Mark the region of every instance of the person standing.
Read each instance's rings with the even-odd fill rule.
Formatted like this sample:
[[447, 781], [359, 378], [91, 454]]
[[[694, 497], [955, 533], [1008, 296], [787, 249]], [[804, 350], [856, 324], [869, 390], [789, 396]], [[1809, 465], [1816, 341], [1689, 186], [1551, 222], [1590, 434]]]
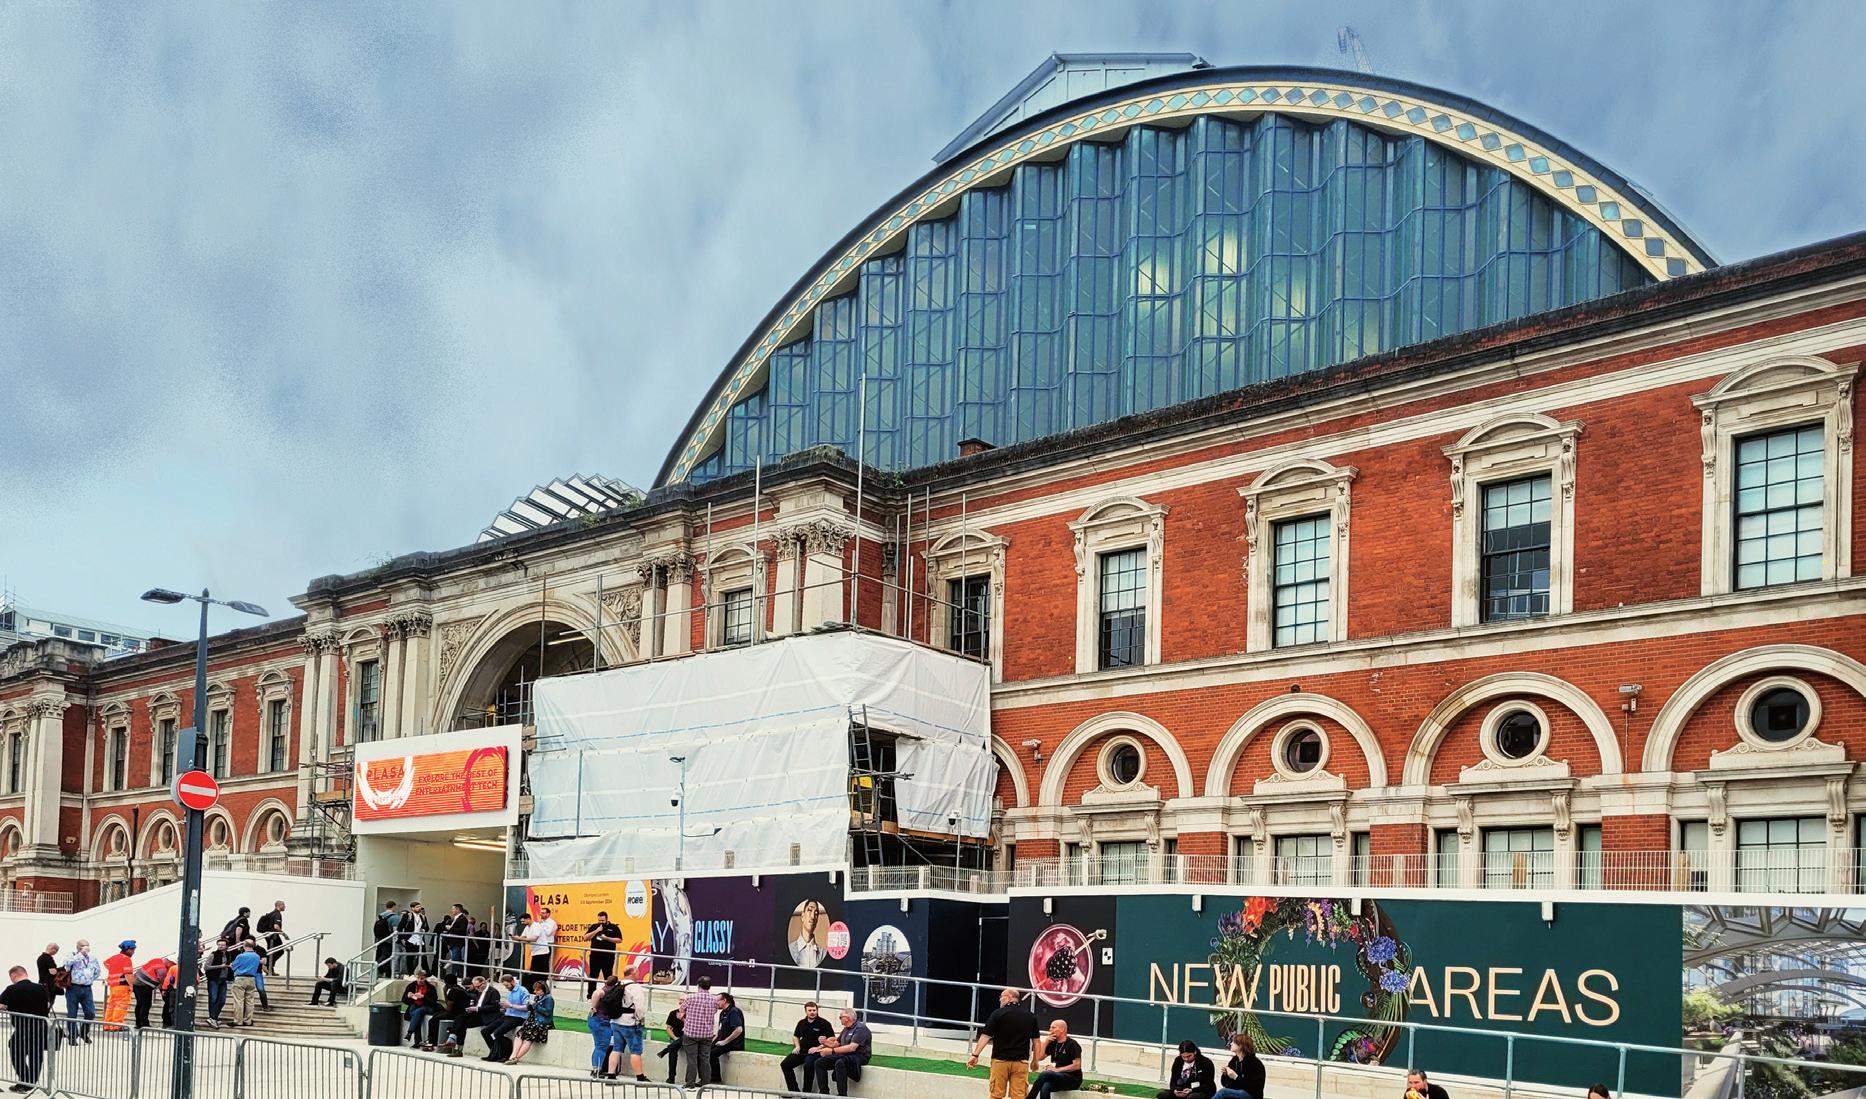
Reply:
[[[1048, 1029], [1048, 1038], [1043, 1045], [1042, 1056], [1035, 1066], [1038, 1071], [1033, 1083], [1033, 1094], [1039, 1099], [1047, 1099], [1056, 1094], [1080, 1089], [1083, 1081], [1081, 1045], [1068, 1035], [1066, 1022], [1060, 1019], [1052, 1022]], [[1252, 1099], [1263, 1099], [1260, 1095]]]
[[988, 1041], [992, 1047], [989, 1086], [989, 1099], [1024, 1099], [1028, 1091], [1030, 1063], [1037, 1058], [1040, 1033], [1034, 1013], [1022, 1004], [1020, 995], [1016, 989], [1006, 988], [1000, 992], [1000, 1006], [988, 1016], [966, 1063], [968, 1067], [976, 1067], [979, 1057]]
[[717, 1084], [721, 1079], [721, 1062], [724, 1057], [744, 1048], [745, 1020], [742, 1010], [737, 1007], [734, 997], [729, 993], [721, 992], [717, 998], [720, 1012], [717, 1025], [717, 1036], [712, 1044], [711, 1061], [711, 1079]]
[[1234, 1034], [1231, 1041], [1233, 1056], [1221, 1072], [1220, 1085], [1214, 1095], [1214, 1099], [1264, 1099], [1266, 1068], [1256, 1054], [1253, 1040], [1247, 1033], [1239, 1032]]
[[685, 1086], [689, 1088], [712, 1084], [712, 1048], [718, 1025], [719, 1005], [717, 996], [711, 992], [711, 978], [703, 976], [698, 980], [696, 989], [684, 996], [680, 1002], [683, 1013], [683, 1030], [680, 1046], [681, 1054], [686, 1060]]
[[806, 1081], [814, 1081], [814, 1062], [835, 1035], [835, 1029], [828, 1021], [820, 1016], [819, 1005], [813, 1001], [804, 1003], [802, 1016], [793, 1029], [793, 1049], [779, 1062], [787, 1091], [795, 1092], [800, 1090], [795, 1073], [801, 1066]]
[[838, 1096], [847, 1096], [849, 1081], [860, 1081], [863, 1066], [868, 1063], [872, 1049], [872, 1034], [866, 1025], [858, 1020], [853, 1010], [844, 1007], [838, 1016], [843, 1027], [831, 1044], [815, 1060], [813, 1083], [816, 1090], [828, 1095], [830, 1079], [834, 1079]]
[[527, 979], [549, 978], [558, 925], [554, 919], [549, 908], [540, 908], [538, 918], [529, 924], [520, 935], [529, 943], [529, 955], [526, 965]]
[[37, 979], [46, 991], [48, 1002], [52, 1002], [64, 990], [61, 986], [62, 967], [57, 960], [58, 944], [51, 942], [37, 958]]
[[592, 1043], [590, 1077], [598, 1080], [605, 1076], [614, 1044], [614, 1020], [610, 1013], [613, 1004], [609, 998], [616, 987], [615, 979], [611, 978], [597, 983], [588, 1003], [586, 1020]]
[[[78, 939], [73, 955], [63, 964], [67, 973], [66, 1005], [69, 1021], [68, 1040], [91, 1044], [92, 1021], [95, 1017], [94, 985], [103, 977], [103, 966], [91, 953], [88, 940]], [[77, 1021], [81, 1014], [84, 1022], [80, 1025]]]
[[219, 1029], [232, 977], [232, 955], [226, 939], [218, 939], [203, 961], [202, 970], [207, 992], [208, 1008], [208, 1026]]
[[442, 971], [464, 981], [466, 974], [466, 947], [470, 920], [463, 905], [455, 903], [437, 925], [436, 932], [440, 942], [440, 955], [443, 960]]
[[167, 958], [156, 957], [136, 969], [131, 983], [135, 1002], [135, 1028], [140, 1030], [150, 1027], [150, 1013], [156, 995], [162, 988], [169, 975], [171, 963]]
[[219, 937], [225, 939], [232, 944], [239, 944], [251, 939], [253, 934], [250, 918], [250, 907], [240, 907], [235, 917], [227, 922]]
[[1201, 1052], [1197, 1043], [1191, 1040], [1183, 1040], [1179, 1045], [1179, 1056], [1173, 1063], [1167, 1087], [1156, 1093], [1156, 1099], [1211, 1099], [1215, 1091], [1213, 1063]]
[[1403, 1094], [1403, 1099], [1449, 1099], [1446, 1090], [1437, 1084], [1430, 1082], [1426, 1072], [1415, 1068], [1408, 1071], [1406, 1079], [1406, 1088]]
[[7, 1009], [10, 1025], [9, 1050], [16, 1081], [9, 1090], [15, 1092], [29, 1092], [35, 1089], [41, 1069], [48, 1036], [50, 997], [43, 984], [30, 980], [26, 968], [15, 965], [9, 971], [10, 985], [0, 993], [0, 1007]]
[[611, 1080], [619, 1077], [622, 1056], [626, 1053], [630, 1061], [630, 1069], [636, 1081], [648, 1081], [643, 1071], [644, 1027], [647, 1009], [646, 994], [641, 985], [626, 976], [613, 979], [610, 1001], [605, 1004], [605, 1011], [612, 1019], [612, 1051], [609, 1056], [605, 1074]]
[[619, 926], [611, 922], [606, 912], [597, 912], [597, 920], [587, 928], [585, 938], [589, 944], [586, 976], [593, 986], [602, 979], [614, 976], [617, 948], [623, 938]]
[[372, 937], [375, 943], [375, 953], [379, 977], [387, 978], [393, 974], [393, 957], [395, 949], [397, 930], [401, 915], [397, 910], [397, 901], [388, 900], [372, 925]]
[[468, 971], [485, 978], [487, 983], [491, 983], [491, 967], [492, 945], [490, 925], [480, 921], [473, 917], [468, 917], [468, 940], [466, 946]]
[[282, 951], [282, 947], [287, 937], [284, 923], [285, 901], [275, 901], [273, 908], [258, 919], [255, 929], [262, 938], [265, 944], [266, 955], [265, 959], [267, 973], [276, 974]]
[[250, 1027], [254, 1025], [255, 1008], [263, 959], [256, 950], [242, 950], [234, 955], [231, 962], [232, 984], [230, 1002], [232, 1019], [228, 1025], [236, 1027]]
[[104, 1016], [106, 1032], [122, 1031], [132, 1000], [132, 985], [134, 969], [134, 953], [137, 947], [136, 940], [125, 940], [119, 943], [119, 951], [103, 962], [107, 980], [106, 1004]]
[[432, 928], [424, 908], [420, 901], [411, 903], [397, 927], [402, 955], [403, 975], [409, 975], [419, 969], [425, 969], [425, 955], [429, 945]]

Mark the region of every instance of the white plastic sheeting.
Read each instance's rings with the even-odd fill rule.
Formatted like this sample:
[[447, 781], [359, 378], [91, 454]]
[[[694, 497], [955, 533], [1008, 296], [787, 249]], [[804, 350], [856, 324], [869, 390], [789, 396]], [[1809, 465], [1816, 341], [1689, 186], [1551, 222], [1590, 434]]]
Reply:
[[[534, 690], [538, 745], [529, 762], [534, 804], [527, 847], [531, 876], [579, 877], [674, 868], [677, 853], [689, 870], [730, 865], [745, 870], [844, 863], [849, 826], [849, 728], [852, 718], [898, 736], [896, 802], [902, 829], [987, 836], [996, 765], [990, 747], [988, 668], [978, 663], [878, 635], [847, 632], [799, 636], [746, 648], [541, 681]], [[681, 774], [673, 756], [686, 758], [685, 847], [676, 800]]]

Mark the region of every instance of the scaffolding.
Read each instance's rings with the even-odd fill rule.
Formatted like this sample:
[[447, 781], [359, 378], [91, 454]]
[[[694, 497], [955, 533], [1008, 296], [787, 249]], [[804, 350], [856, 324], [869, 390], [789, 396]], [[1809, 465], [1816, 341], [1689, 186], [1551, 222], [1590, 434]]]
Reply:
[[311, 810], [306, 816], [305, 854], [312, 859], [336, 862], [351, 862], [355, 856], [355, 842], [351, 827], [354, 748], [346, 745], [335, 750], [328, 759], [311, 764], [310, 788]]

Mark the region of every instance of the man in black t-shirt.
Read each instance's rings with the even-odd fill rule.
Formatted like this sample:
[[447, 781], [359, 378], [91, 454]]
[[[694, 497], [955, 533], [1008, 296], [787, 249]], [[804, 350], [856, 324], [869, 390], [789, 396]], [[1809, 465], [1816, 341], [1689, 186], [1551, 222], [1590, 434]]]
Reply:
[[30, 979], [27, 970], [21, 966], [14, 966], [9, 971], [10, 985], [0, 992], [0, 1006], [8, 1010], [10, 1026], [9, 1050], [16, 1081], [9, 1090], [16, 1092], [33, 1091], [41, 1069], [46, 1046], [50, 998], [43, 986]]
[[1022, 1004], [1018, 990], [1007, 988], [1000, 993], [1000, 1005], [987, 1019], [966, 1063], [968, 1067], [975, 1067], [986, 1043], [992, 1044], [989, 1092], [990, 1099], [1022, 1099], [1026, 1096], [1029, 1082], [1029, 1065], [1036, 1057], [1040, 1033], [1035, 1015]]
[[1448, 1099], [1447, 1092], [1440, 1086], [1430, 1082], [1425, 1071], [1414, 1069], [1408, 1072], [1406, 1079], [1406, 1088], [1402, 1099]]
[[813, 1082], [815, 1061], [825, 1046], [834, 1044], [835, 1029], [829, 1021], [820, 1017], [818, 1004], [808, 1001], [804, 1006], [804, 1014], [793, 1029], [793, 1050], [781, 1060], [780, 1065], [787, 1091], [796, 1092], [800, 1090], [795, 1073], [800, 1065], [804, 1070], [804, 1079]]
[[1036, 1066], [1037, 1074], [1033, 1081], [1033, 1094], [1039, 1099], [1049, 1099], [1053, 1094], [1077, 1090], [1082, 1086], [1082, 1051], [1078, 1042], [1068, 1036], [1066, 1022], [1057, 1019], [1050, 1024], [1041, 1059]]
[[592, 989], [597, 981], [615, 975], [617, 947], [623, 937], [619, 926], [610, 921], [606, 912], [599, 912], [595, 923], [588, 926], [585, 937], [589, 945], [586, 973]]

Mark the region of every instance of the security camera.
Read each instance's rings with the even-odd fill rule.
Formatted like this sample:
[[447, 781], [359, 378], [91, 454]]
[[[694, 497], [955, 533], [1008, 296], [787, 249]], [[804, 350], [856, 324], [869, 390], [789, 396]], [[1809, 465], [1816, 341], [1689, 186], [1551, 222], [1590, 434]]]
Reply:
[[680, 803], [679, 798], [670, 798], [670, 807], [678, 807]]
[[1624, 684], [1619, 686], [1618, 692], [1623, 695], [1638, 695], [1642, 693], [1642, 686], [1638, 684]]

